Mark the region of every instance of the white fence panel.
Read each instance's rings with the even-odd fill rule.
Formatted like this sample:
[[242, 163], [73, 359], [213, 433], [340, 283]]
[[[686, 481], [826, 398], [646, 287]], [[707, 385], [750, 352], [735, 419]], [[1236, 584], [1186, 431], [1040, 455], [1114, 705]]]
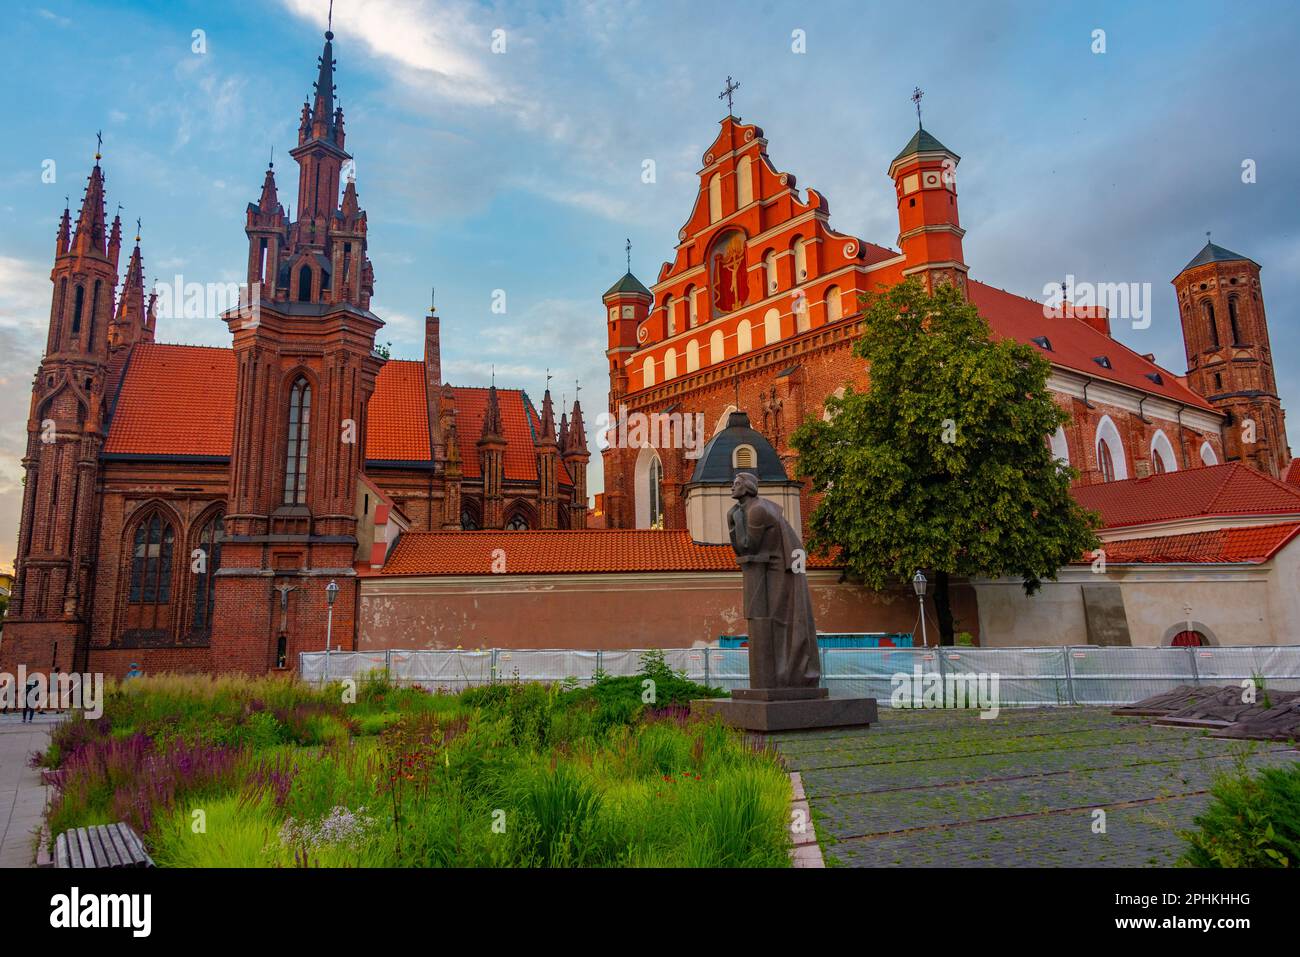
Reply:
[[1197, 683], [1191, 657], [1185, 648], [1159, 647], [1132, 648], [1088, 646], [1069, 646], [1067, 650], [1071, 689], [1074, 703], [1086, 705], [1124, 705], [1186, 685]]

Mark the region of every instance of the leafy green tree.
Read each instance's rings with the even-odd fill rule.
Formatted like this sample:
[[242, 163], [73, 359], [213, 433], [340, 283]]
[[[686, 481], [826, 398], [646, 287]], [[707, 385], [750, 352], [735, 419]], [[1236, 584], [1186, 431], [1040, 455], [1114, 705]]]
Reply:
[[809, 419], [791, 436], [801, 471], [821, 498], [811, 518], [809, 548], [837, 551], [849, 574], [876, 590], [909, 580], [917, 569], [929, 569], [942, 644], [954, 643], [949, 583], [951, 576], [1021, 577], [1029, 595], [1062, 567], [1096, 546], [1097, 517], [1078, 506], [1068, 490], [1076, 472], [1053, 457], [1047, 438], [1070, 417], [1053, 400], [1046, 386], [1050, 366], [1034, 347], [991, 338], [988, 324], [952, 285], [940, 284], [932, 296], [914, 279], [864, 298], [865, 332], [854, 345], [854, 355], [869, 364], [869, 387], [826, 400], [829, 421]]

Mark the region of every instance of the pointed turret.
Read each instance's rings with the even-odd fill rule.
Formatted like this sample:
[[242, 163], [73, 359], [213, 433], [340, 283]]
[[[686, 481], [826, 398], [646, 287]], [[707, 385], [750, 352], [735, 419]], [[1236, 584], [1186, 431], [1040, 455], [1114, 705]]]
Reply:
[[120, 259], [120, 253], [122, 242], [122, 227], [120, 214], [116, 214], [112, 224], [108, 244], [108, 258], [115, 271], [118, 267]]
[[[313, 138], [334, 142], [335, 120], [333, 69], [335, 65], [332, 48], [333, 32], [326, 31], [323, 51], [318, 61], [319, 71], [317, 80], [314, 86], [315, 94], [312, 110], [312, 120], [311, 131]], [[341, 118], [341, 107], [338, 112]]]
[[140, 238], [137, 234], [135, 245], [131, 254], [116, 313], [109, 326], [109, 344], [111, 352], [129, 347], [143, 338], [148, 322], [146, 307], [141, 249], [139, 243]]
[[88, 179], [72, 245], [73, 250], [80, 255], [95, 254], [103, 257], [107, 257], [106, 238], [106, 224], [104, 182], [102, 170], [99, 164], [99, 154], [97, 154], [95, 164]]
[[491, 385], [488, 391], [487, 409], [484, 416], [481, 434], [481, 439], [492, 438], [504, 438], [498, 395], [495, 385]]
[[504, 433], [497, 391], [493, 384], [489, 389], [481, 436], [477, 442], [483, 486], [482, 528], [500, 529], [504, 526], [503, 482], [504, 478], [504, 455], [507, 445]]
[[559, 427], [558, 438], [558, 444], [562, 452], [566, 448], [568, 440], [568, 421], [567, 412], [562, 411]]
[[66, 204], [61, 219], [56, 243], [56, 258], [67, 253], [70, 247], [71, 235], [71, 223], [70, 210]]
[[573, 491], [569, 509], [569, 528], [582, 529], [586, 527], [587, 505], [587, 469], [590, 458], [580, 402], [575, 399], [561, 449], [562, 460], [573, 482]]
[[541, 414], [541, 441], [554, 441], [556, 437], [556, 426], [553, 409], [552, 397], [548, 387], [544, 392]]
[[265, 175], [258, 207], [264, 214], [283, 213], [278, 197], [278, 193], [274, 170], [274, 164], [272, 160], [269, 164]]

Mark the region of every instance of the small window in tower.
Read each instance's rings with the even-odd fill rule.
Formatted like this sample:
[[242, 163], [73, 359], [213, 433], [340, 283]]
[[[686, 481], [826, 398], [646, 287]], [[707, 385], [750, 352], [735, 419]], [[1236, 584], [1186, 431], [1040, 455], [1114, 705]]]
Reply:
[[82, 314], [84, 305], [84, 286], [78, 285], [75, 292], [75, 296], [74, 311], [71, 331], [74, 335], [80, 332]]
[[1214, 373], [1214, 379], [1215, 387], [1216, 391], [1222, 391], [1222, 377], [1221, 373]]
[[1240, 333], [1238, 318], [1237, 295], [1229, 297], [1228, 306], [1231, 332], [1234, 345], [1243, 345]]
[[915, 207], [916, 205], [916, 200], [914, 197], [909, 200], [909, 207]]
[[310, 302], [312, 297], [312, 276], [310, 267], [306, 265], [301, 267], [299, 275], [299, 284], [298, 301], [303, 302]]

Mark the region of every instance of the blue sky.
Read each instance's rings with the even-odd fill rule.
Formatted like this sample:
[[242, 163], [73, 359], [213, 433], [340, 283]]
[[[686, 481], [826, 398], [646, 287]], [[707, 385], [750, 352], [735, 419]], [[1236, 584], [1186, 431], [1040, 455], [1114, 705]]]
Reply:
[[[1300, 13], [1288, 4], [796, 3], [476, 3], [421, 0], [336, 0], [337, 82], [362, 205], [368, 210], [378, 312], [396, 357], [418, 357], [429, 287], [438, 286], [445, 377], [460, 385], [486, 384], [494, 363], [499, 381], [539, 395], [549, 366], [557, 397], [581, 377], [586, 408], [599, 410], [605, 392], [601, 293], [622, 274], [624, 237], [633, 241], [633, 270], [649, 285], [692, 207], [700, 159], [725, 111], [716, 97], [728, 73], [740, 80], [735, 112], [765, 129], [773, 162], [828, 197], [834, 227], [892, 247], [898, 227], [887, 163], [914, 131], [912, 86], [923, 87], [926, 127], [963, 157], [958, 176], [971, 277], [1034, 297], [1067, 273], [1094, 282], [1151, 282], [1154, 296], [1150, 329], [1116, 328], [1117, 338], [1181, 374], [1185, 365], [1170, 279], [1202, 246], [1205, 235], [1260, 262], [1281, 394], [1300, 435], [1300, 200], [1294, 45]], [[13, 557], [27, 392], [44, 343], [53, 240], [65, 193], [77, 207], [101, 127], [110, 203], [143, 220], [146, 273], [163, 281], [241, 280], [246, 254], [242, 209], [255, 198], [273, 145], [283, 200], [296, 195], [290, 149], [321, 46], [327, 1], [48, 3], [8, 9], [0, 49], [6, 68], [6, 145], [0, 160], [0, 385], [15, 396], [15, 412], [0, 429], [0, 563]], [[224, 324], [213, 318], [161, 322], [161, 341], [228, 344]], [[494, 289], [507, 292], [506, 316], [489, 311]], [[1240, 181], [1244, 159], [1256, 161], [1257, 183]], [[657, 182], [640, 179], [645, 158], [656, 161]], [[42, 162], [53, 159], [58, 181], [42, 183]], [[1091, 52], [1096, 29], [1105, 30], [1106, 53]], [[495, 30], [505, 30], [505, 53], [491, 52]], [[206, 53], [192, 52], [194, 30], [204, 30]], [[792, 52], [794, 30], [806, 35], [806, 53]]]

